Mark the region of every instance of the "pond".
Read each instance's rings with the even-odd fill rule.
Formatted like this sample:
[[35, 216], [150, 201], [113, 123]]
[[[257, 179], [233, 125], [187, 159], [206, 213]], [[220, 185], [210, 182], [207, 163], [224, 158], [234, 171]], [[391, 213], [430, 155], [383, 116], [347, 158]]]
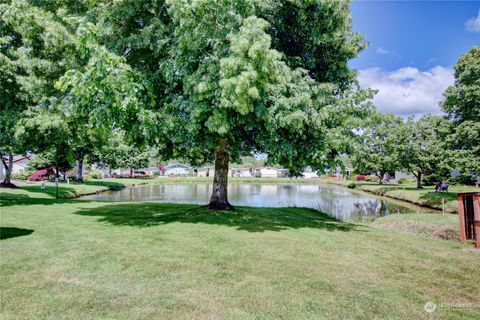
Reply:
[[[323, 184], [319, 185], [255, 183], [230, 183], [228, 187], [229, 200], [231, 204], [239, 206], [266, 207], [306, 207], [313, 208], [342, 220], [373, 220], [379, 217], [394, 213], [431, 212], [433, 211], [413, 206], [408, 206], [398, 202], [377, 197], [338, 186]], [[211, 195], [212, 189], [212, 183], [198, 183], [158, 184], [144, 185], [82, 197], [84, 199], [98, 201], [160, 202], [171, 203], [207, 204]]]

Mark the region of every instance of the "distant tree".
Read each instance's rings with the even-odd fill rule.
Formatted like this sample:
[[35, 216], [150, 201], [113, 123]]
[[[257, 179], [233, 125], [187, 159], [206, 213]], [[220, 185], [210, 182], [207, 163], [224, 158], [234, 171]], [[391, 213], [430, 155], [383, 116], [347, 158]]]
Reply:
[[47, 163], [55, 168], [56, 176], [58, 178], [62, 172], [64, 173], [71, 168], [74, 158], [68, 138], [69, 134], [67, 124], [57, 115], [53, 115], [47, 111], [36, 113], [28, 112], [26, 117], [19, 121], [15, 136], [21, 145], [28, 146], [28, 149], [38, 154], [45, 159]]
[[426, 115], [417, 121], [410, 117], [407, 122], [399, 126], [392, 130], [393, 141], [395, 145], [395, 155], [401, 168], [410, 172], [414, 175], [417, 181], [417, 188], [422, 188], [422, 177], [434, 173], [444, 171], [442, 167], [448, 161], [446, 152], [447, 146], [446, 140], [451, 131], [450, 123], [444, 117], [438, 116]]
[[151, 155], [149, 151], [140, 149], [133, 144], [128, 142], [127, 138], [124, 132], [116, 129], [109, 138], [107, 143], [96, 150], [94, 157], [95, 161], [101, 162], [107, 164], [110, 169], [125, 168], [131, 168], [131, 176], [133, 173], [133, 169], [148, 166], [151, 159]]
[[377, 114], [369, 120], [370, 124], [359, 134], [359, 143], [351, 158], [353, 164], [358, 172], [365, 173], [372, 173], [379, 177], [380, 183], [382, 185], [384, 177], [387, 172], [393, 172], [399, 168], [399, 162], [396, 156], [396, 149], [397, 145], [393, 135], [393, 130], [402, 124], [402, 119], [391, 114]]
[[[50, 113], [52, 118], [58, 118], [63, 122], [65, 138], [65, 142], [69, 147], [69, 151], [74, 156], [78, 166], [78, 180], [82, 181], [83, 162], [86, 155], [93, 152], [94, 146], [102, 142], [105, 126], [98, 126], [91, 120], [94, 115], [80, 112], [78, 106], [72, 105], [70, 96], [55, 86], [56, 82], [69, 70], [77, 70], [87, 63], [90, 50], [84, 40], [89, 34], [84, 25], [84, 15], [87, 7], [67, 1], [44, 2], [19, 1], [6, 3], [1, 5], [1, 21], [9, 27], [10, 39], [15, 39], [15, 54], [12, 54], [12, 63], [16, 68], [13, 76], [16, 85], [14, 95], [22, 99], [21, 109], [31, 108], [30, 115], [42, 114], [43, 119], [49, 118], [44, 113]], [[39, 150], [38, 145], [33, 147], [39, 152], [51, 153], [49, 150]], [[10, 133], [18, 129], [9, 124]], [[30, 145], [23, 145], [24, 148], [30, 149]], [[28, 130], [23, 133], [28, 135]]]
[[447, 89], [444, 94], [445, 98], [442, 107], [454, 124], [454, 129], [453, 133], [449, 138], [451, 152], [449, 157], [452, 163], [452, 167], [467, 176], [480, 176], [480, 47], [473, 46], [470, 51], [462, 56], [455, 66], [455, 84]]

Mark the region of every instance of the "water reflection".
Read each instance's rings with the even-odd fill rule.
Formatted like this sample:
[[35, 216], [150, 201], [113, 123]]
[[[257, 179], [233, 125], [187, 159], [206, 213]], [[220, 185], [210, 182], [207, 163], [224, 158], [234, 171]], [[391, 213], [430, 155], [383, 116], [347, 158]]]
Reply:
[[[229, 200], [234, 205], [261, 207], [308, 207], [316, 209], [342, 220], [370, 220], [393, 213], [420, 212], [418, 208], [408, 207], [400, 204], [353, 191], [346, 188], [329, 185], [303, 185], [244, 183], [231, 183], [229, 187]], [[100, 201], [138, 201], [207, 204], [213, 187], [210, 183], [190, 183], [188, 184], [166, 184], [146, 185], [84, 197], [86, 199]]]

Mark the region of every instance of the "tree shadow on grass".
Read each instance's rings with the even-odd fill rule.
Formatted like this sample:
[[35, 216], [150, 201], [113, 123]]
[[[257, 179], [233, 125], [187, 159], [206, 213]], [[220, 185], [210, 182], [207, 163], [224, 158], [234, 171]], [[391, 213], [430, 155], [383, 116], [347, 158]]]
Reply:
[[[29, 185], [25, 186], [22, 186], [18, 188], [29, 192], [46, 194], [51, 197], [54, 198], [56, 197], [56, 187], [54, 186], [49, 185], [45, 186], [45, 189], [41, 189], [40, 185]], [[58, 189], [59, 197], [60, 198], [72, 198], [78, 196], [77, 192], [74, 188], [63, 185], [59, 185]]]
[[[42, 198], [30, 197], [29, 195], [21, 194], [9, 194], [5, 193], [0, 195], [0, 208], [3, 207], [22, 205], [48, 205], [70, 203], [78, 203], [78, 200], [61, 199], [49, 198]], [[84, 202], [86, 201], [82, 200]]]
[[329, 231], [359, 231], [357, 225], [341, 221], [312, 209], [306, 208], [268, 208], [236, 207], [235, 211], [211, 211], [204, 207], [195, 205], [141, 203], [143, 204], [126, 204], [110, 205], [94, 208], [85, 208], [75, 213], [86, 216], [95, 216], [102, 217], [97, 221], [123, 226], [148, 227], [173, 223], [195, 223], [230, 226], [240, 230], [252, 232], [277, 231], [302, 228], [308, 228], [323, 229]]
[[15, 237], [25, 236], [30, 234], [34, 232], [34, 230], [17, 228], [13, 227], [0, 227], [0, 240], [2, 240]]

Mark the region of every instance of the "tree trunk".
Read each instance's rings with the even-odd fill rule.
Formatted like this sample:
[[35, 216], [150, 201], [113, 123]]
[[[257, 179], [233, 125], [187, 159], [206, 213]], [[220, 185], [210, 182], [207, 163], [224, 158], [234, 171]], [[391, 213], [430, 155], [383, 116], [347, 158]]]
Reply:
[[13, 153], [8, 153], [8, 164], [6, 164], [6, 166], [4, 162], [5, 169], [5, 176], [4, 180], [1, 184], [2, 187], [11, 188], [16, 188], [16, 187], [12, 182], [11, 184], [11, 179], [13, 168]]
[[77, 182], [83, 183], [83, 160], [84, 162], [83, 156], [80, 156], [77, 160]]
[[227, 141], [222, 142], [220, 147], [215, 153], [216, 158], [215, 161], [215, 170], [214, 175], [213, 190], [212, 194], [208, 208], [211, 210], [232, 210], [233, 208], [229, 203], [227, 194], [228, 176], [229, 160], [227, 148]]
[[377, 173], [377, 175], [379, 178], [379, 184], [383, 184], [383, 178], [385, 174], [386, 173], [379, 171], [381, 172]]
[[5, 177], [4, 184], [11, 184], [11, 179], [13, 167], [13, 155], [14, 154], [10, 153], [8, 155], [8, 166], [6, 169], [6, 173]]
[[417, 189], [421, 189], [423, 188], [422, 183], [422, 173], [420, 172], [418, 172], [417, 175], [415, 175], [417, 179]]

